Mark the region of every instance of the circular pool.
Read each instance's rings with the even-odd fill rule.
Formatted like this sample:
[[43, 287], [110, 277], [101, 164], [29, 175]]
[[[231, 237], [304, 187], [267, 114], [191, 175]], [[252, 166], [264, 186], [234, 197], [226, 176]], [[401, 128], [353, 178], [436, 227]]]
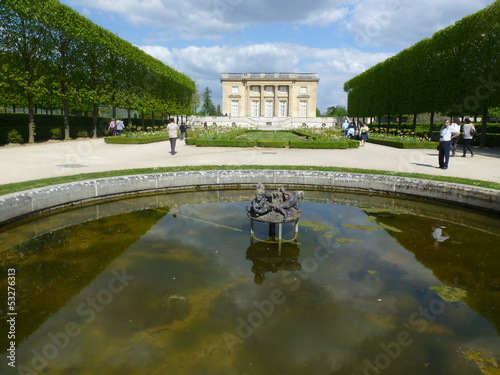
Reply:
[[[255, 191], [236, 189], [160, 194], [128, 198], [68, 209], [10, 224], [0, 229], [2, 324], [0, 372], [4, 374], [308, 374], [488, 374], [499, 370], [500, 289], [498, 244], [500, 239], [500, 219], [494, 215], [442, 203], [406, 198], [333, 191], [305, 191], [297, 240], [280, 243], [269, 237], [265, 222], [255, 226], [255, 238], [250, 235], [250, 221], [245, 210]], [[295, 227], [284, 225], [284, 237], [289, 238]]]

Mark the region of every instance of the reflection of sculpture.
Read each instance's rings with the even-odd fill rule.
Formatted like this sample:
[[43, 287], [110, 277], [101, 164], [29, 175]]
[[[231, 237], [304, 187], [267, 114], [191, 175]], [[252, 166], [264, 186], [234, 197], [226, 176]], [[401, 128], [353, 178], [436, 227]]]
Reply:
[[300, 271], [302, 267], [298, 260], [298, 256], [300, 251], [296, 243], [285, 243], [281, 245], [266, 243], [268, 242], [258, 242], [252, 244], [247, 250], [245, 258], [253, 262], [252, 271], [254, 274], [254, 281], [257, 285], [261, 285], [265, 279], [265, 273], [270, 272], [275, 273], [279, 271]]
[[300, 216], [300, 201], [304, 198], [304, 193], [301, 191], [295, 191], [292, 193], [287, 192], [284, 187], [274, 191], [266, 191], [264, 184], [259, 183], [256, 187], [256, 194], [254, 199], [251, 203], [251, 206], [247, 206], [248, 216], [255, 220], [273, 223], [292, 221], [298, 220]]

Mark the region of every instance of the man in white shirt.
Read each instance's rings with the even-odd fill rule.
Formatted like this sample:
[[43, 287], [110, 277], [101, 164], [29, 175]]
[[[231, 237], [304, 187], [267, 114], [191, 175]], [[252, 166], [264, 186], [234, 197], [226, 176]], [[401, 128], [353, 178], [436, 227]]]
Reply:
[[439, 164], [439, 168], [443, 169], [447, 169], [449, 161], [451, 140], [458, 137], [460, 134], [460, 132], [453, 134], [451, 130], [450, 122], [447, 118], [441, 128], [440, 133], [440, 139], [438, 148], [439, 152], [438, 160]]
[[175, 155], [176, 154], [175, 149], [177, 137], [178, 127], [179, 126], [175, 123], [173, 118], [171, 118], [168, 125], [167, 126], [167, 130], [169, 134], [169, 138], [171, 147], [171, 155]]

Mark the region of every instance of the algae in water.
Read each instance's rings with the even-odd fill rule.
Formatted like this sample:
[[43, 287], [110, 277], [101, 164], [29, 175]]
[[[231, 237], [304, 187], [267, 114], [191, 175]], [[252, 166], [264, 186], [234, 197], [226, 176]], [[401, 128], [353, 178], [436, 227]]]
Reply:
[[431, 286], [430, 289], [436, 291], [439, 296], [444, 300], [448, 302], [457, 302], [461, 300], [466, 297], [467, 294], [466, 290], [460, 289], [460, 288], [443, 285], [444, 286]]

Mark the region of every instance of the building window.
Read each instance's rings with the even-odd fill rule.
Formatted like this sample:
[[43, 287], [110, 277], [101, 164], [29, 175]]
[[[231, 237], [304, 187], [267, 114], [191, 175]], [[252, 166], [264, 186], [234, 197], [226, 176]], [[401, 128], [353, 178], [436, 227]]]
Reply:
[[251, 116], [255, 117], [259, 117], [260, 115], [260, 101], [258, 100], [252, 100], [251, 105]]
[[280, 86], [279, 89], [280, 93], [287, 93], [287, 86]]
[[232, 100], [231, 103], [231, 115], [236, 117], [239, 116], [239, 101], [237, 100]]
[[234, 94], [238, 94], [239, 90], [238, 92], [238, 86], [232, 86], [232, 87], [231, 93]]
[[265, 92], [268, 93], [273, 93], [273, 86], [265, 86]]
[[307, 117], [307, 101], [300, 101], [299, 106], [299, 117]]
[[307, 87], [305, 86], [301, 86], [300, 89], [300, 94], [307, 94]]
[[251, 87], [251, 91], [254, 93], [258, 93], [259, 91], [259, 86], [254, 86], [256, 85], [252, 86]]
[[279, 117], [287, 117], [287, 102], [285, 101], [279, 101]]
[[266, 99], [265, 106], [265, 116], [268, 117], [273, 117], [273, 101], [269, 100], [268, 102]]

